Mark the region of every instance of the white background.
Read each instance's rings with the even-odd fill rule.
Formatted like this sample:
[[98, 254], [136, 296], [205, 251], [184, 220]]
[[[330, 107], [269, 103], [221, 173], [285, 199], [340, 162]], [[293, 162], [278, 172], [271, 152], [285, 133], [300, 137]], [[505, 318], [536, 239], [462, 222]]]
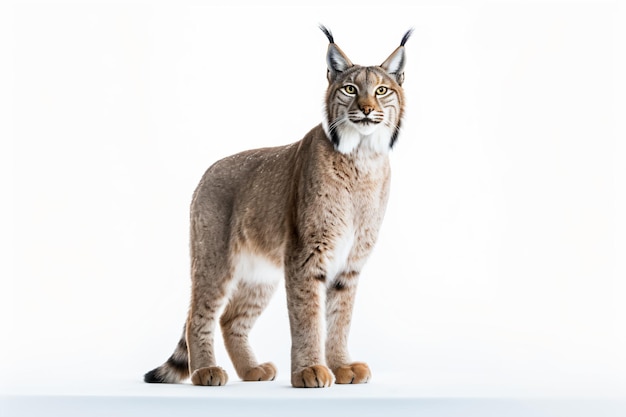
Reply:
[[[0, 302], [2, 349], [0, 362], [4, 381], [136, 379], [168, 358], [181, 333], [189, 298], [188, 209], [191, 195], [204, 169], [220, 158], [245, 149], [295, 142], [321, 120], [327, 40], [316, 26], [321, 21], [333, 30], [336, 41], [355, 63], [378, 65], [393, 51], [409, 26], [416, 30], [408, 45], [405, 90], [408, 102], [403, 132], [392, 154], [393, 183], [388, 211], [379, 242], [362, 276], [351, 336], [353, 357], [369, 362], [376, 376], [413, 384], [434, 395], [626, 395], [626, 170], [624, 5], [608, 2], [410, 2], [320, 2], [316, 7], [258, 6], [217, 7], [203, 2], [87, 2], [19, 2], [2, 6], [0, 28], [2, 41], [2, 144], [3, 224]], [[252, 333], [259, 359], [275, 361], [283, 378], [288, 378], [290, 344], [284, 291], [280, 290]], [[218, 338], [220, 364], [236, 377]]]

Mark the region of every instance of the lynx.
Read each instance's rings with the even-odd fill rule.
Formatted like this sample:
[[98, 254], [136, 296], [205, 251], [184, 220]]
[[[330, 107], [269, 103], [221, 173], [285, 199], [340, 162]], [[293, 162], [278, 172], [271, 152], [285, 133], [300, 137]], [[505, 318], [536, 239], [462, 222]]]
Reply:
[[192, 384], [218, 386], [228, 383], [227, 372], [217, 365], [213, 345], [218, 317], [227, 350], [238, 376], [245, 381], [273, 381], [278, 370], [271, 362], [259, 363], [248, 342], [249, 332], [284, 276], [291, 333], [291, 384], [295, 387], [327, 387], [333, 384], [367, 383], [372, 375], [366, 362], [353, 362], [346, 348], [359, 275], [376, 241], [388, 200], [390, 179], [389, 152], [399, 135], [405, 100], [402, 85], [404, 79], [405, 45], [413, 30], [407, 31], [395, 51], [379, 66], [354, 65], [335, 43], [331, 31], [320, 25], [329, 42], [326, 59], [328, 84], [323, 120], [299, 141], [289, 145], [245, 151], [218, 161], [205, 172], [193, 195], [190, 212], [191, 300], [184, 333], [174, 353], [164, 364], [145, 375], [145, 382], [176, 383], [190, 376]]

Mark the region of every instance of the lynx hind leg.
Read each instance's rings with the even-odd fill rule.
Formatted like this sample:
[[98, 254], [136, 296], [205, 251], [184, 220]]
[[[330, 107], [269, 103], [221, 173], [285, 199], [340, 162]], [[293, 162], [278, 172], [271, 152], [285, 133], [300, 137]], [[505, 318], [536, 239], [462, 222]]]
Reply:
[[231, 263], [229, 238], [230, 230], [229, 224], [220, 220], [229, 216], [228, 205], [220, 204], [216, 189], [212, 185], [212, 180], [206, 173], [194, 194], [191, 211], [190, 243], [192, 292], [186, 336], [189, 353], [189, 367], [193, 385], [217, 386], [224, 385], [228, 382], [228, 376], [224, 370], [217, 365], [214, 349], [214, 337], [219, 314], [235, 283], [234, 269]]
[[[187, 340], [189, 352], [189, 366], [191, 373], [191, 380], [194, 385], [220, 386], [226, 384], [228, 377], [225, 371], [217, 365], [214, 350], [214, 335], [219, 312], [226, 298], [228, 289], [226, 284], [219, 286], [211, 282], [205, 282], [205, 286], [200, 286], [195, 283], [192, 289], [192, 299], [187, 328]], [[223, 281], [229, 282], [233, 278]]]
[[259, 364], [248, 341], [249, 332], [259, 316], [268, 304], [277, 287], [278, 280], [266, 283], [258, 283], [250, 282], [243, 278], [231, 298], [220, 320], [221, 326], [226, 348], [237, 373], [240, 378], [245, 381], [271, 381], [275, 379], [277, 372], [275, 365], [269, 362]]

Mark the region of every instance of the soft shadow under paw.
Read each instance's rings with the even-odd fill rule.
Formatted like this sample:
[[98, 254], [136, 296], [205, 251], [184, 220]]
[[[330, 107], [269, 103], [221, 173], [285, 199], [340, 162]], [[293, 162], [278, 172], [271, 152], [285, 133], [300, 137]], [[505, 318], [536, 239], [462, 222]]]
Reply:
[[277, 373], [277, 369], [275, 365], [269, 362], [261, 364], [254, 368], [253, 368], [246, 372], [242, 379], [245, 381], [273, 381], [275, 378]]
[[194, 385], [207, 386], [222, 386], [226, 384], [228, 380], [227, 374], [222, 368], [218, 367], [206, 367], [195, 370], [191, 376], [191, 380]]
[[358, 362], [343, 366], [333, 369], [335, 376], [337, 384], [352, 384], [367, 383], [371, 378], [371, 372], [367, 364], [362, 362]]

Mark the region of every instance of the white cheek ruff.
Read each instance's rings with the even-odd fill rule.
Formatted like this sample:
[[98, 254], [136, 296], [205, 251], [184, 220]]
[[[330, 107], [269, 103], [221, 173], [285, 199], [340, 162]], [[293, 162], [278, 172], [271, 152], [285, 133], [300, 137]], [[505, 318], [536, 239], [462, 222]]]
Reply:
[[347, 122], [337, 128], [337, 134], [339, 138], [339, 142], [336, 147], [338, 151], [344, 154], [349, 154], [353, 152], [359, 145], [361, 141], [361, 134], [355, 129], [351, 123]]
[[[388, 153], [391, 146], [391, 138], [394, 131], [385, 125], [381, 124], [360, 128], [347, 121], [337, 128], [337, 135], [339, 139], [339, 143], [335, 148], [340, 152], [344, 154], [350, 154], [357, 150], [382, 154]], [[372, 132], [372, 126], [374, 129]]]
[[362, 138], [362, 144], [361, 148], [369, 150], [375, 153], [385, 154], [388, 153], [391, 147], [391, 138], [393, 134], [393, 130], [386, 126], [381, 126], [371, 134], [367, 136]]
[[333, 133], [330, 132], [329, 123], [325, 111], [322, 120], [322, 127], [327, 137], [334, 145], [337, 150], [343, 154], [350, 154], [358, 149], [379, 154], [387, 154], [392, 146], [392, 138], [395, 133], [384, 121], [377, 124], [373, 124], [366, 126], [360, 126], [346, 120], [338, 124]]

